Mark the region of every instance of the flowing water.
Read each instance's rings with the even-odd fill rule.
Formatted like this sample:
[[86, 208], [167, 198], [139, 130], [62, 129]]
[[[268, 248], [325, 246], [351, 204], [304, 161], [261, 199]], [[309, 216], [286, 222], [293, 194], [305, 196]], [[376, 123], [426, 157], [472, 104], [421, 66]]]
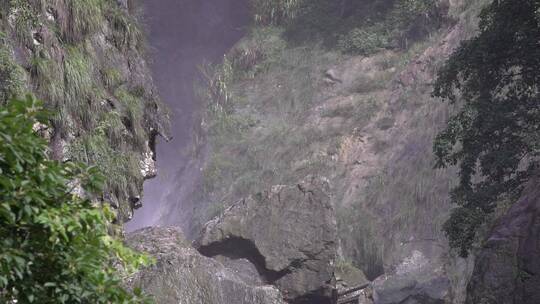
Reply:
[[158, 177], [146, 182], [144, 188], [143, 207], [135, 212], [134, 218], [126, 226], [126, 230], [131, 231], [147, 226], [177, 224], [183, 218], [182, 199], [188, 199], [184, 192], [191, 192], [196, 185], [196, 176], [200, 171], [196, 165], [186, 166], [190, 159], [187, 152], [192, 141], [192, 128], [200, 108], [194, 93], [193, 84], [198, 75], [198, 66], [206, 61], [219, 62], [223, 56], [243, 35], [249, 22], [249, 13], [245, 0], [145, 0], [143, 21], [146, 24], [150, 49], [151, 68], [156, 86], [163, 101], [171, 109], [171, 133], [173, 140], [167, 143], [160, 139], [157, 145], [157, 157]]

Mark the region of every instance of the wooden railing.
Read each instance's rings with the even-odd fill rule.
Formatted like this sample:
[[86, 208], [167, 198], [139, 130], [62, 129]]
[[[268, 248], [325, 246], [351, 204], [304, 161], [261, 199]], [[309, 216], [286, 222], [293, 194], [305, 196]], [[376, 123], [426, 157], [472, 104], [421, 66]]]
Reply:
[[355, 294], [355, 293], [364, 289], [370, 286], [370, 285], [371, 284], [367, 283], [362, 285], [351, 288], [337, 293], [337, 304], [350, 304], [357, 303], [359, 299], [359, 296]]

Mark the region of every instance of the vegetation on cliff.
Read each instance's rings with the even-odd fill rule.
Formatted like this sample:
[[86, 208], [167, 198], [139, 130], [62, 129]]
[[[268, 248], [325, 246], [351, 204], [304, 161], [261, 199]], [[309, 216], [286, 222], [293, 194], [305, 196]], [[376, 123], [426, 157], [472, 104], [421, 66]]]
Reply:
[[444, 228], [450, 240], [451, 246], [459, 249], [461, 255], [466, 256], [474, 241], [478, 229], [495, 209], [498, 201], [513, 197], [520, 192], [525, 181], [538, 170], [540, 115], [540, 92], [538, 86], [540, 82], [540, 2], [535, 0], [511, 1], [495, 1], [483, 10], [480, 16], [480, 32], [478, 36], [463, 43], [448, 61], [440, 72], [435, 87], [434, 95], [461, 105], [461, 110], [451, 118], [447, 127], [436, 139], [434, 149], [440, 167], [459, 164], [460, 183], [452, 192], [452, 199], [459, 207], [454, 209]]
[[[264, 181], [271, 176], [288, 174], [291, 158], [299, 158], [308, 156], [291, 151], [285, 147], [297, 146], [301, 150], [315, 141], [332, 141], [313, 130], [296, 130], [293, 120], [299, 123], [305, 119], [306, 114], [316, 103], [318, 89], [315, 85], [322, 66], [338, 62], [350, 53], [371, 53], [389, 48], [404, 52], [402, 58], [398, 55], [387, 58], [387, 66], [402, 64], [412, 54], [401, 49], [413, 46], [415, 39], [423, 39], [425, 35], [408, 36], [407, 32], [420, 33], [410, 29], [412, 20], [417, 20], [418, 15], [427, 16], [438, 14], [435, 19], [422, 23], [432, 29], [439, 27], [443, 18], [440, 6], [431, 1], [415, 0], [387, 1], [363, 1], [361, 5], [346, 1], [283, 1], [253, 0], [252, 5], [256, 21], [247, 37], [238, 44], [224, 59], [222, 64], [203, 68], [205, 82], [199, 95], [207, 108], [204, 124], [208, 129], [214, 152], [205, 172], [204, 192], [211, 192], [221, 184], [227, 184], [232, 176], [244, 175], [238, 182], [235, 192], [246, 195], [264, 186]], [[252, 111], [242, 111], [247, 107], [258, 108], [271, 122], [265, 135], [260, 138], [260, 145], [269, 144], [273, 149], [255, 151], [255, 144], [243, 154], [249, 160], [231, 159], [220, 152], [221, 148], [249, 144], [248, 131], [264, 120]], [[378, 79], [360, 81], [352, 91], [364, 95], [381, 90], [396, 72], [383, 72]], [[395, 28], [393, 38], [388, 37], [386, 45], [369, 47], [368, 51], [346, 46], [356, 44], [367, 47], [371, 44], [367, 42], [374, 35], [387, 35], [387, 28]], [[358, 114], [359, 125], [376, 109], [374, 96], [366, 96], [366, 103], [350, 115]], [[313, 164], [306, 164], [302, 175], [312, 171], [307, 167], [324, 167], [324, 161], [313, 160]], [[302, 176], [295, 174], [286, 179], [269, 178], [276, 182], [291, 183]], [[397, 36], [407, 37], [410, 42], [399, 46]], [[246, 176], [247, 172], [264, 172], [265, 177]], [[264, 100], [265, 110], [261, 103], [252, 99], [258, 96]], [[362, 38], [355, 34], [361, 30], [369, 36]], [[289, 138], [282, 138], [279, 134], [290, 133]], [[266, 164], [257, 164], [258, 159], [265, 159]], [[327, 113], [328, 117], [341, 115], [339, 113]], [[367, 19], [377, 19], [368, 24]], [[276, 158], [275, 152], [282, 155]], [[274, 155], [261, 156], [266, 153]]]
[[0, 303], [32, 303], [141, 303], [146, 301], [143, 297], [129, 293], [122, 288], [122, 280], [124, 273], [128, 274], [142, 265], [146, 265], [151, 261], [145, 256], [137, 254], [124, 246], [121, 241], [110, 236], [108, 232], [114, 216], [108, 207], [97, 200], [101, 193], [104, 178], [95, 168], [72, 162], [60, 162], [47, 157], [47, 142], [36, 133], [46, 128], [49, 118], [39, 102], [29, 96], [22, 100], [12, 100], [0, 107], [0, 223]]
[[[441, 228], [450, 206], [448, 192], [454, 184], [452, 170], [433, 170], [432, 140], [443, 126], [450, 111], [449, 105], [434, 102], [430, 95], [435, 72], [456, 45], [456, 40], [468, 37], [477, 28], [473, 17], [482, 3], [463, 1], [448, 8], [448, 1], [431, 1], [424, 6], [422, 1], [300, 1], [293, 5], [304, 5], [310, 8], [273, 22], [257, 20], [244, 39], [235, 45], [219, 65], [203, 68], [205, 81], [200, 92], [201, 100], [206, 107], [202, 124], [209, 143], [208, 159], [203, 169], [203, 182], [194, 220], [199, 225], [237, 199], [277, 184], [293, 184], [310, 174], [323, 175], [335, 185], [333, 201], [336, 206], [344, 258], [360, 268], [372, 279], [381, 274], [385, 263], [389, 264], [406, 248], [444, 239]], [[359, 30], [380, 37], [385, 36], [385, 44], [366, 51], [344, 48], [350, 32]], [[397, 20], [420, 20], [421, 29], [412, 29], [413, 23], [403, 22], [394, 28]], [[351, 16], [340, 13], [342, 3], [353, 5], [346, 10]], [[448, 44], [444, 39], [455, 28], [462, 29], [451, 35]], [[368, 14], [370, 6], [377, 7], [379, 13]], [[458, 22], [465, 27], [453, 26]], [[369, 45], [360, 40], [359, 45]]]
[[143, 171], [149, 159], [153, 158], [153, 146], [156, 135], [164, 132], [163, 123], [166, 119], [163, 114], [144, 60], [144, 38], [135, 16], [122, 2], [110, 0], [35, 0], [29, 1], [11, 0], [0, 3], [0, 77], [2, 81], [0, 92], [0, 102], [5, 103], [8, 97], [19, 95], [25, 91], [31, 91], [44, 101], [45, 105], [52, 113], [51, 155], [57, 159], [68, 159], [98, 166], [103, 172], [108, 171], [104, 191], [108, 199], [118, 211], [119, 223], [129, 219], [141, 195], [143, 181], [155, 173]]
[[369, 0], [357, 1], [345, 0], [333, 1], [317, 0], [313, 1], [297, 0], [252, 0], [255, 21], [260, 25], [267, 25], [282, 26], [286, 28], [286, 36], [298, 42], [322, 40], [326, 46], [336, 47], [348, 53], [369, 55], [384, 49], [406, 48], [411, 44], [427, 35], [442, 24], [444, 20], [444, 9], [437, 1], [425, 0]]
[[[149, 261], [147, 257], [135, 253], [123, 246], [114, 225], [129, 219], [141, 194], [143, 180], [155, 173], [151, 167], [155, 137], [163, 131], [164, 117], [145, 63], [143, 36], [135, 17], [124, 2], [109, 0], [11, 0], [0, 2], [0, 220], [0, 303], [139, 303], [147, 301], [137, 293], [132, 294], [122, 288], [125, 276]], [[31, 97], [20, 99], [24, 92], [32, 92], [44, 100], [43, 104]]]

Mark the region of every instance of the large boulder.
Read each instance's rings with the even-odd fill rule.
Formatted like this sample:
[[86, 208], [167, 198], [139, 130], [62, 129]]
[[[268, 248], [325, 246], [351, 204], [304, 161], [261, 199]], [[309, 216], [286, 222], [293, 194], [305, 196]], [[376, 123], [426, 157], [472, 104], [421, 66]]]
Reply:
[[178, 228], [145, 228], [128, 235], [126, 241], [128, 245], [138, 251], [145, 252], [155, 257], [157, 261], [155, 265], [142, 270], [129, 280], [128, 285], [132, 288], [139, 287], [146, 293], [153, 296], [156, 304], [171, 304], [175, 303], [188, 304], [284, 304], [281, 294], [275, 287], [250, 279], [250, 271], [240, 274], [227, 268], [220, 262], [199, 254], [184, 237]]
[[373, 292], [373, 299], [375, 304], [442, 304], [449, 303], [449, 288], [450, 282], [446, 275], [442, 266], [437, 262], [431, 260], [419, 251], [414, 251], [411, 256], [405, 259], [392, 271], [376, 279], [372, 284]]
[[234, 260], [242, 258], [249, 260], [257, 269], [262, 279], [266, 282], [278, 286], [290, 303], [331, 303], [334, 264], [337, 248], [337, 228], [334, 209], [330, 202], [329, 185], [325, 179], [314, 177], [309, 177], [298, 185], [290, 186], [274, 186], [269, 190], [242, 200], [231, 206], [221, 215], [206, 224], [196, 244], [200, 252], [211, 257], [221, 256]]
[[473, 274], [467, 289], [467, 304], [535, 304], [540, 303], [540, 190], [537, 180], [528, 187], [524, 194], [497, 223], [477, 256]]

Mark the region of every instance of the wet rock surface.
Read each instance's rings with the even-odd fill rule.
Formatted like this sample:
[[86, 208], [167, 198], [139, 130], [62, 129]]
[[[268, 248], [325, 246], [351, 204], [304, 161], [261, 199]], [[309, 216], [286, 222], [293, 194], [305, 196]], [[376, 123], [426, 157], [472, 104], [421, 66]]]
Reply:
[[540, 303], [540, 189], [538, 189], [538, 180], [536, 180], [523, 195], [498, 222], [478, 254], [476, 260], [473, 275], [467, 289], [467, 304], [527, 304]]
[[228, 269], [219, 261], [205, 257], [198, 253], [185, 238], [181, 231], [177, 228], [145, 228], [128, 235], [126, 241], [129, 246], [139, 251], [145, 252], [156, 258], [155, 265], [142, 270], [129, 280], [128, 285], [132, 288], [139, 287], [146, 293], [152, 295], [156, 304], [170, 304], [174, 303], [191, 304], [284, 304], [281, 293], [274, 287], [251, 280], [246, 280], [244, 276], [238, 275], [235, 270]]
[[330, 202], [329, 185], [324, 179], [311, 177], [297, 185], [291, 186], [275, 186], [270, 190], [242, 200], [230, 207], [220, 216], [206, 224], [196, 244], [200, 252], [207, 256], [225, 256], [232, 260], [247, 259], [256, 267], [260, 276], [265, 282], [273, 284], [282, 290], [286, 299], [292, 303], [330, 303], [334, 265], [337, 247], [337, 230], [334, 209]]

